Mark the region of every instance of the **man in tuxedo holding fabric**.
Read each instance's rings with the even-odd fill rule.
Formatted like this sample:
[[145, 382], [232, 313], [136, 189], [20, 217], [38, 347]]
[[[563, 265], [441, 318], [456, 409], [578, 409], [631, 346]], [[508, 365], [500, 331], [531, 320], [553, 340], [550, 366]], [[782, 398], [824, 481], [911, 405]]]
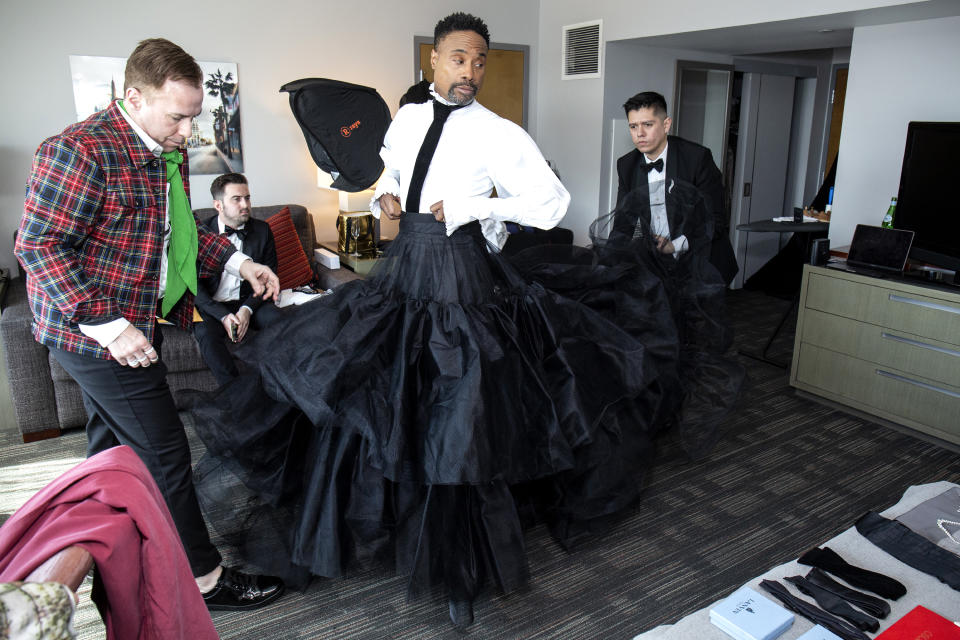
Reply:
[[[237, 366], [227, 346], [227, 342], [241, 342], [251, 326], [259, 330], [278, 319], [281, 313], [278, 307], [255, 295], [249, 283], [226, 272], [199, 281], [195, 304], [203, 321], [194, 325], [194, 333], [204, 360], [219, 383], [223, 385], [238, 375]], [[204, 224], [212, 233], [225, 236], [237, 250], [276, 272], [277, 260], [275, 245], [271, 229], [266, 222], [251, 218], [251, 200], [247, 179], [242, 174], [230, 173], [216, 177], [210, 189], [217, 215], [212, 217]]]
[[[641, 193], [650, 193], [652, 218], [649, 222], [660, 252], [679, 257], [698, 243], [710, 243], [710, 261], [717, 269], [726, 283], [730, 283], [739, 269], [727, 234], [728, 222], [723, 202], [722, 175], [713, 160], [710, 150], [700, 145], [669, 134], [672, 121], [668, 115], [665, 98], [657, 92], [641, 92], [623, 104], [635, 149], [617, 160], [618, 184], [617, 205], [622, 204], [628, 193], [636, 189]], [[701, 192], [707, 212], [705, 224], [687, 224], [664, 205], [663, 191], [669, 189], [676, 179], [692, 184]]]

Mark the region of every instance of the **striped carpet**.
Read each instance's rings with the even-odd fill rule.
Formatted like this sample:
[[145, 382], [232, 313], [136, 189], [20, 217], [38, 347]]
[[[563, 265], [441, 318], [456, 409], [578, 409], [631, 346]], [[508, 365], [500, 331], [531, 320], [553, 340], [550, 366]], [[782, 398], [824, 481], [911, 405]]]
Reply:
[[[317, 639], [322, 640], [479, 638], [496, 640], [629, 638], [656, 625], [669, 623], [710, 603], [749, 578], [790, 559], [848, 527], [864, 510], [884, 508], [897, 501], [907, 486], [941, 480], [960, 482], [960, 454], [798, 397], [788, 385], [788, 372], [741, 356], [749, 377], [740, 407], [725, 424], [723, 437], [710, 455], [699, 463], [688, 463], [669, 442], [663, 446], [643, 502], [604, 532], [569, 552], [559, 548], [542, 527], [528, 532], [527, 543], [532, 580], [526, 590], [503, 597], [491, 589], [483, 593], [475, 605], [477, 621], [465, 635], [452, 629], [447, 620], [445, 599], [438, 593], [408, 602], [403, 580], [376, 571], [315, 583], [305, 593], [291, 593], [266, 611], [244, 614], [215, 614], [214, 621], [224, 639]], [[13, 434], [3, 434], [0, 456], [0, 519], [8, 516], [33, 490], [83, 456], [83, 433], [70, 433], [56, 440], [22, 445]], [[730, 292], [730, 311], [741, 347], [762, 344], [789, 302], [754, 292]], [[83, 588], [76, 624], [81, 639], [104, 638], [104, 630], [89, 599], [89, 579]], [[792, 350], [793, 326], [789, 322], [770, 355], [788, 361]]]

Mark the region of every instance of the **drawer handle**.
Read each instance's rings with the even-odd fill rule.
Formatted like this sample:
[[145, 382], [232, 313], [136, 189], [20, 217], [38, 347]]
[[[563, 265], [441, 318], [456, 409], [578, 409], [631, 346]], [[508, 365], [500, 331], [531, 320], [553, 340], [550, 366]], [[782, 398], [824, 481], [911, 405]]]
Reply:
[[960, 315], [960, 308], [944, 304], [922, 300], [918, 300], [893, 294], [889, 294], [889, 300], [942, 311], [955, 314]]
[[917, 386], [929, 390], [937, 392], [956, 398], [960, 398], [960, 393], [906, 377], [883, 370], [877, 369], [875, 373], [882, 376], [894, 379], [898, 381]]
[[881, 332], [881, 337], [902, 343], [942, 353], [953, 356], [960, 357], [960, 351], [958, 351], [930, 344], [920, 341], [892, 334], [885, 332]]

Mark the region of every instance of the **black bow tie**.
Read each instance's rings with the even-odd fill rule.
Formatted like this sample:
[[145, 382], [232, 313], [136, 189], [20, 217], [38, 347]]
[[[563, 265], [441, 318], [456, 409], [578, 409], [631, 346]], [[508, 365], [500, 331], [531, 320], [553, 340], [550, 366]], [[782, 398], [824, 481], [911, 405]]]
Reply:
[[236, 234], [243, 241], [248, 233], [246, 229], [235, 229], [226, 225], [223, 232], [221, 235], [230, 236], [228, 235]]
[[664, 163], [663, 158], [658, 158], [655, 162], [649, 163], [641, 163], [641, 167], [645, 172], [649, 173], [653, 168], [659, 172], [663, 172]]

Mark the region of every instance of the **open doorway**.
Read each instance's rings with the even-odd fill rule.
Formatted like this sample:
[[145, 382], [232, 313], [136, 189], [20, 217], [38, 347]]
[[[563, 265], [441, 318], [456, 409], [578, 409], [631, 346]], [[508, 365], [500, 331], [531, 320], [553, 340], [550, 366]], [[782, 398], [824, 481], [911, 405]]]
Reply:
[[827, 80], [823, 62], [818, 66], [739, 60], [736, 65], [726, 161], [733, 164], [732, 179], [726, 183], [731, 215], [731, 239], [741, 269], [733, 285], [737, 289], [781, 251], [790, 239], [789, 234], [743, 232], [736, 229], [738, 225], [781, 217], [791, 217], [794, 209], [809, 204], [821, 182], [825, 170], [822, 166], [824, 132], [829, 123], [825, 119], [827, 91], [820, 85]]

